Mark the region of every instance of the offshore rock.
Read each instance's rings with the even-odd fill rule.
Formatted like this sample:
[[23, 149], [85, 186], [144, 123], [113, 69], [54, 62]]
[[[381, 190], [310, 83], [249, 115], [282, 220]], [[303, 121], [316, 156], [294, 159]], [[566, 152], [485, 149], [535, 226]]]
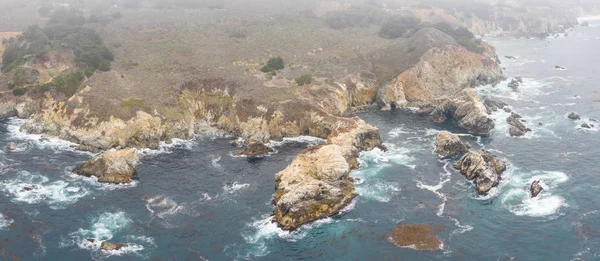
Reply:
[[103, 241], [100, 247], [102, 249], [100, 250], [108, 251], [119, 250], [124, 247], [125, 247], [129, 246], [126, 244], [114, 243], [106, 241]]
[[453, 118], [458, 122], [458, 126], [473, 134], [484, 136], [489, 136], [495, 125], [495, 124], [492, 118], [488, 113], [486, 107], [480, 102], [475, 90], [471, 88], [468, 88], [461, 91], [453, 97], [442, 100], [429, 116], [430, 120], [437, 123], [441, 123], [446, 122], [449, 118]]
[[536, 197], [543, 189], [544, 188], [540, 185], [540, 181], [538, 180], [534, 181], [533, 181], [530, 187], [530, 191], [531, 195], [532, 198]]
[[469, 151], [470, 145], [465, 143], [460, 140], [459, 136], [458, 136], [447, 131], [442, 131], [437, 135], [436, 144], [436, 152], [445, 155], [449, 156], [453, 156], [463, 154]]
[[17, 147], [15, 143], [14, 142], [10, 142], [6, 145], [6, 149], [10, 151], [13, 151], [17, 149]]
[[328, 139], [326, 144], [312, 147], [304, 150], [299, 153], [288, 167], [275, 175], [276, 191], [273, 201], [276, 208], [274, 212], [274, 220], [284, 230], [295, 230], [303, 224], [334, 215], [350, 203], [356, 194], [352, 180], [349, 176], [350, 170], [358, 168], [358, 163], [357, 159], [360, 152], [370, 150], [381, 144], [380, 136], [377, 128], [370, 126], [360, 119], [354, 118], [350, 119], [341, 119], [336, 130]]
[[138, 151], [134, 149], [125, 149], [111, 152], [106, 152], [87, 161], [77, 166], [73, 171], [75, 173], [79, 175], [90, 177], [92, 176], [97, 177], [99, 182], [104, 183], [119, 184], [132, 182], [132, 176], [134, 175], [136, 166], [139, 162], [139, 158]]
[[571, 112], [568, 116], [569, 119], [574, 120], [580, 120], [581, 118], [580, 114], [579, 114], [575, 112]]
[[239, 156], [258, 157], [265, 156], [274, 151], [273, 150], [273, 149], [259, 142], [252, 142], [247, 145], [245, 149], [237, 151], [234, 152], [234, 155]]
[[483, 150], [481, 151], [477, 151], [471, 150], [458, 161], [454, 164], [454, 168], [458, 169], [467, 179], [471, 180], [475, 183], [478, 194], [483, 195], [487, 194], [492, 188], [498, 185], [501, 178], [501, 174], [506, 170], [506, 166], [504, 162], [495, 156], [488, 152]]
[[528, 132], [531, 130], [525, 126], [521, 120], [520, 121], [521, 116], [513, 112], [507, 119], [508, 124], [509, 123], [510, 127], [509, 132], [511, 136], [523, 136]]
[[412, 249], [419, 250], [434, 251], [442, 249], [443, 245], [442, 241], [437, 238], [435, 232], [435, 228], [425, 225], [412, 225], [399, 223], [396, 227], [392, 229], [391, 234], [387, 240], [399, 247], [414, 248]]
[[520, 83], [517, 79], [513, 78], [508, 84], [507, 86], [514, 90], [515, 92], [517, 89], [520, 85], [519, 83]]
[[498, 100], [486, 98], [484, 101], [484, 106], [486, 107], [488, 114], [492, 114], [490, 113], [495, 112], [499, 109], [507, 109], [508, 104], [507, 104], [504, 102]]

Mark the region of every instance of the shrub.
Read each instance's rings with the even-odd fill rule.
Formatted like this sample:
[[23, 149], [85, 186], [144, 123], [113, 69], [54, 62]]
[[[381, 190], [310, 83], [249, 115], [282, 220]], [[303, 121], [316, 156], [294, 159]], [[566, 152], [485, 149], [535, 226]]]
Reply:
[[266, 73], [283, 69], [284, 67], [284, 63], [282, 58], [281, 57], [278, 57], [274, 58], [270, 58], [267, 63], [266, 65], [261, 68], [261, 71]]
[[92, 14], [92, 16], [91, 14], [87, 20], [88, 23], [95, 23], [99, 22], [99, 18], [95, 15]]
[[312, 83], [312, 76], [307, 74], [308, 75], [303, 75], [296, 79], [295, 80], [298, 85], [301, 86]]
[[13, 95], [17, 96], [21, 96], [27, 93], [27, 88], [17, 88], [12, 90]]
[[119, 12], [115, 12], [111, 14], [111, 17], [115, 19], [118, 19], [122, 18], [122, 14]]
[[347, 10], [334, 12], [327, 14], [324, 19], [326, 24], [331, 28], [336, 29], [348, 28], [350, 27], [365, 26], [371, 24], [381, 24], [384, 20], [386, 16], [383, 12], [376, 8], [371, 7], [367, 6], [357, 6]]
[[418, 18], [410, 16], [392, 16], [386, 20], [379, 31], [379, 35], [384, 38], [393, 39], [401, 37], [405, 35], [408, 31], [413, 29], [420, 25], [421, 22]]
[[54, 85], [57, 91], [64, 94], [68, 97], [70, 97], [79, 91], [80, 87], [84, 80], [84, 76], [82, 72], [78, 71], [59, 75], [53, 78], [52, 84]]

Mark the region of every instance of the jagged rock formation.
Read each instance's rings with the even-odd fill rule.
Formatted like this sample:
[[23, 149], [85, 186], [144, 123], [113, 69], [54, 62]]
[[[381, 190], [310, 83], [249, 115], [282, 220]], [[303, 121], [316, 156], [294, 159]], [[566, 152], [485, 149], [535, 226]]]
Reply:
[[450, 118], [454, 119], [458, 122], [458, 126], [476, 135], [489, 136], [495, 125], [494, 121], [488, 113], [486, 107], [479, 100], [477, 94], [474, 89], [468, 88], [461, 91], [451, 98], [447, 98], [437, 102], [438, 106], [432, 111], [429, 117], [433, 122], [442, 123], [446, 121]]
[[512, 111], [511, 116], [510, 116], [506, 119], [510, 126], [509, 133], [512, 136], [523, 136], [528, 132], [532, 130], [528, 128], [527, 128], [523, 122], [521, 116], [513, 112]]
[[401, 223], [392, 229], [391, 234], [388, 238], [388, 242], [389, 241], [400, 247], [412, 248], [416, 250], [424, 250], [431, 251], [442, 250], [443, 244], [441, 240], [436, 237], [435, 228], [425, 225], [415, 225], [403, 224]]
[[453, 134], [447, 131], [441, 131], [436, 138], [436, 152], [445, 155], [450, 156], [454, 156], [463, 154], [469, 151], [470, 147], [471, 146], [461, 141], [458, 135]]
[[541, 192], [543, 189], [544, 188], [540, 185], [540, 181], [538, 180], [534, 180], [536, 181], [533, 181], [530, 187], [530, 191], [531, 195], [532, 198], [537, 197]]
[[357, 195], [351, 180], [348, 175], [352, 169], [358, 168], [358, 155], [360, 151], [371, 150], [381, 144], [378, 130], [357, 118], [350, 119], [340, 119], [339, 124], [325, 145], [320, 145], [306, 149], [299, 153], [287, 168], [276, 174], [276, 191], [273, 201], [276, 208], [274, 212], [274, 219], [280, 227], [286, 230], [294, 230], [303, 224], [336, 214], [344, 207]]
[[99, 182], [117, 184], [128, 183], [132, 182], [132, 177], [135, 173], [135, 169], [139, 161], [139, 156], [137, 150], [133, 149], [125, 149], [127, 150], [122, 150], [107, 152], [104, 153], [76, 166], [73, 172], [84, 176], [90, 177], [92, 176], [97, 177]]
[[504, 162], [487, 151], [477, 151], [471, 150], [458, 161], [454, 164], [454, 168], [458, 169], [466, 178], [473, 181], [476, 187], [478, 194], [486, 194], [494, 187], [498, 185], [501, 178], [501, 174], [506, 170], [506, 166]]
[[486, 98], [484, 101], [484, 106], [485, 106], [488, 113], [489, 114], [493, 113], [491, 112], [495, 112], [499, 109], [506, 109], [508, 105], [504, 102], [497, 100]]

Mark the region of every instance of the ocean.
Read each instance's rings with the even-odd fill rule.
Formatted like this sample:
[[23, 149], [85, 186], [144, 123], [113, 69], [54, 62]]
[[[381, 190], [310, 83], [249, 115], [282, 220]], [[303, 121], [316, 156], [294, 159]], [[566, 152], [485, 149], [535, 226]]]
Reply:
[[[324, 141], [316, 138], [302, 137], [274, 143], [276, 153], [259, 160], [232, 156], [231, 138], [212, 136], [198, 136], [191, 141], [178, 140], [157, 150], [143, 150], [134, 183], [129, 185], [107, 185], [70, 173], [76, 164], [90, 158], [92, 154], [75, 151], [70, 143], [56, 139], [40, 142], [40, 135], [28, 135], [19, 131], [22, 120], [10, 119], [0, 122], [0, 143], [17, 142], [17, 151], [0, 151], [0, 260], [600, 260], [600, 174], [600, 137], [598, 132], [600, 115], [600, 52], [595, 51], [600, 44], [600, 20], [596, 20], [588, 27], [577, 27], [565, 37], [541, 39], [490, 38], [486, 40], [495, 46], [508, 80], [496, 86], [482, 86], [477, 89], [481, 96], [492, 97], [507, 102], [512, 110], [522, 115], [532, 132], [523, 137], [509, 137], [506, 119], [510, 114], [501, 110], [493, 113], [497, 126], [490, 137], [476, 137], [463, 132], [451, 123], [440, 125], [410, 111], [368, 112], [355, 114], [379, 129], [388, 151], [373, 150], [360, 155], [361, 168], [352, 172], [351, 176], [360, 178], [356, 187], [359, 196], [338, 215], [306, 225], [294, 232], [281, 231], [271, 220], [274, 174], [286, 167], [300, 150]], [[457, 133], [475, 148], [484, 148], [506, 161], [508, 167], [499, 186], [486, 196], [477, 195], [473, 185], [451, 167], [456, 158], [442, 158], [434, 152], [435, 136], [441, 129]], [[439, 239], [443, 241], [443, 249], [438, 251], [421, 251], [397, 247], [386, 238], [398, 222], [434, 226]], [[123, 250], [107, 252], [97, 250], [102, 240], [129, 244]], [[529, 183], [540, 179], [544, 190], [536, 199], [529, 198]], [[507, 86], [511, 77], [523, 77], [523, 83], [515, 91]], [[578, 112], [582, 117], [574, 122], [566, 117], [571, 112]], [[590, 129], [580, 127], [585, 123], [596, 125]]]

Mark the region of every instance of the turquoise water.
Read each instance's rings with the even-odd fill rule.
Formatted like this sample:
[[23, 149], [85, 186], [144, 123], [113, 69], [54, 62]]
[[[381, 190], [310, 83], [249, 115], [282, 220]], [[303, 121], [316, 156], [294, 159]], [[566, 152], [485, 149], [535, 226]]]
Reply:
[[[310, 224], [293, 233], [282, 231], [270, 222], [275, 173], [285, 168], [298, 151], [320, 141], [313, 139], [297, 139], [277, 144], [277, 153], [262, 159], [252, 160], [232, 156], [228, 138], [218, 137], [198, 137], [192, 141], [179, 141], [158, 151], [144, 151], [134, 185], [108, 187], [91, 179], [71, 175], [70, 171], [76, 163], [88, 159], [92, 155], [71, 150], [70, 144], [56, 140], [40, 142], [38, 137], [18, 132], [19, 120], [6, 120], [0, 124], [0, 145], [14, 140], [19, 146], [17, 152], [0, 152], [0, 260], [10, 260], [15, 256], [25, 260], [408, 260], [600, 260], [600, 210], [597, 197], [600, 186], [599, 166], [600, 144], [597, 128], [586, 130], [578, 126], [592, 118], [600, 119], [599, 66], [600, 22], [593, 22], [591, 27], [577, 28], [567, 37], [555, 39], [488, 39], [497, 49], [507, 76], [521, 76], [525, 80], [517, 93], [507, 87], [508, 80], [495, 87], [487, 86], [478, 89], [481, 95], [502, 99], [525, 118], [533, 132], [522, 138], [509, 137], [505, 118], [509, 115], [502, 111], [493, 114], [498, 126], [490, 138], [480, 138], [462, 133], [462, 138], [477, 148], [485, 148], [504, 159], [510, 165], [499, 187], [484, 197], [476, 195], [474, 187], [450, 166], [457, 159], [441, 159], [434, 151], [435, 136], [440, 130], [461, 131], [450, 124], [437, 125], [409, 111], [359, 113], [362, 118], [379, 128], [389, 152], [376, 150], [361, 154], [361, 168], [351, 174], [361, 179], [357, 186], [358, 198], [339, 215]], [[441, 226], [436, 235], [445, 243], [442, 251], [422, 252], [397, 247], [387, 241], [388, 232], [399, 222]], [[97, 250], [101, 239], [130, 244], [125, 250], [106, 253]], [[528, 186], [531, 181], [540, 179], [545, 189], [537, 199], [529, 199]], [[574, 122], [565, 117], [572, 111], [580, 112], [582, 120]], [[504, 59], [505, 55], [516, 56], [515, 60]], [[555, 65], [563, 66], [567, 70], [555, 70]]]

